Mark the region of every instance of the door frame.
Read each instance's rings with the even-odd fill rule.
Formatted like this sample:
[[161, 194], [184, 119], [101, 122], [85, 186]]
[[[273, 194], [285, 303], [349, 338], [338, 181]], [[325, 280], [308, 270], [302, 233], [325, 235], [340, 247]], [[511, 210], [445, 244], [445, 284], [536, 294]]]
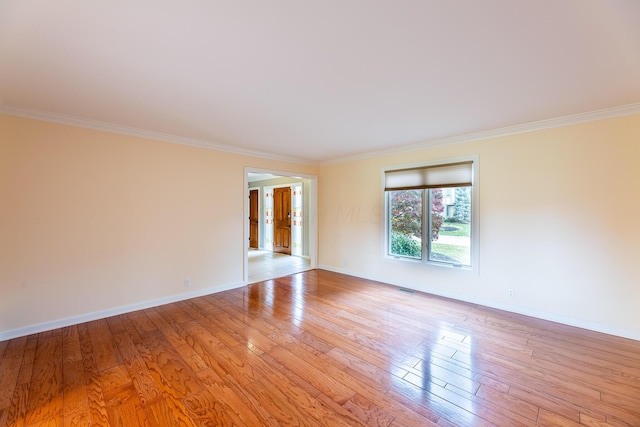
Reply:
[[307, 212], [305, 218], [308, 222], [309, 228], [309, 238], [308, 236], [310, 268], [313, 269], [317, 267], [318, 242], [318, 194], [317, 190], [318, 186], [318, 177], [315, 175], [302, 174], [297, 172], [267, 169], [248, 167], [244, 167], [243, 189], [244, 193], [243, 204], [243, 233], [242, 237], [243, 259], [243, 282], [248, 284], [248, 255], [247, 244], [249, 236], [249, 226], [247, 217], [247, 213], [249, 208], [249, 188], [248, 173], [264, 173], [295, 178], [303, 178], [309, 180], [309, 194], [303, 193], [303, 197], [308, 197], [309, 205], [309, 212]]

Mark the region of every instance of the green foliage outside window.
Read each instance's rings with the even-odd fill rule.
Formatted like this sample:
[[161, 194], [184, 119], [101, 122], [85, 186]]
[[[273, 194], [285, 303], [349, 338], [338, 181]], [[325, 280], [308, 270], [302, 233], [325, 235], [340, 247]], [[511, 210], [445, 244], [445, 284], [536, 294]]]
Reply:
[[461, 187], [455, 189], [455, 197], [453, 219], [456, 222], [466, 224], [470, 223], [471, 217], [471, 208], [470, 191], [470, 187]]
[[391, 232], [391, 254], [402, 256], [417, 258], [421, 258], [421, 242], [417, 240], [413, 239], [408, 235], [401, 232]]
[[422, 190], [401, 190], [391, 192], [391, 229], [395, 232], [401, 233], [407, 236], [413, 236], [418, 239], [422, 238]]

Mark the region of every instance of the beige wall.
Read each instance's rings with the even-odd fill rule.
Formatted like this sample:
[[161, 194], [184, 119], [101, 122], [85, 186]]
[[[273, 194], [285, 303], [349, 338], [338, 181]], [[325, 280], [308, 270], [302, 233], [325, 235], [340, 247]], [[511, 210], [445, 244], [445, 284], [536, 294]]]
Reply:
[[[16, 117], [0, 115], [0, 339], [37, 329], [40, 324], [53, 326], [97, 313], [108, 313], [121, 308], [237, 286], [243, 285], [244, 167], [253, 167], [316, 175], [317, 167], [286, 163]], [[192, 280], [189, 288], [183, 287], [186, 278]]]
[[[319, 176], [319, 266], [388, 282], [640, 339], [640, 273], [636, 266], [640, 247], [640, 198], [636, 188], [640, 183], [640, 115], [630, 116], [499, 138], [441, 147], [318, 168], [232, 154], [22, 118], [0, 116], [0, 339], [111, 312], [241, 285], [243, 281], [244, 178], [245, 166]], [[480, 260], [479, 275], [389, 260], [382, 255], [382, 167], [478, 154], [480, 161]], [[191, 288], [183, 288], [184, 278], [191, 279]], [[508, 288], [515, 289], [515, 298], [507, 298]]]
[[[640, 253], [640, 166], [640, 115], [635, 115], [521, 134], [321, 167], [319, 202], [319, 266], [403, 286], [472, 301], [640, 339], [640, 270], [637, 266]], [[388, 259], [383, 256], [382, 167], [479, 154], [479, 274], [439, 267], [431, 267]], [[515, 289], [515, 299], [507, 296], [508, 288]]]

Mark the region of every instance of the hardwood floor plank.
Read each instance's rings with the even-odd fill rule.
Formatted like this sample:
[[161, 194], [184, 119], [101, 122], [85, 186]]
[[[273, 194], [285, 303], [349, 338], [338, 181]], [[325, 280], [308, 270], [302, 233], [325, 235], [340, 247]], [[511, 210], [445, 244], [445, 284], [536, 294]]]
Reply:
[[0, 361], [0, 371], [3, 375], [0, 375], [0, 409], [8, 408], [13, 395], [13, 391], [18, 382], [18, 378], [21, 366], [23, 361], [23, 357], [27, 342], [27, 338], [23, 337], [15, 340], [8, 341], [4, 355]]
[[120, 388], [127, 386], [132, 385], [132, 379], [125, 365], [122, 364], [114, 366], [114, 367], [101, 372], [100, 376], [100, 380], [102, 388], [103, 393], [107, 394], [112, 390]]
[[121, 363], [120, 355], [114, 343], [112, 334], [107, 322], [105, 319], [88, 322], [88, 330], [94, 352], [94, 358], [97, 369], [100, 371], [106, 370], [115, 366]]
[[239, 330], [238, 333], [245, 341], [247, 346], [251, 348], [251, 350], [257, 353], [267, 353], [276, 346], [279, 344], [274, 341], [268, 336], [253, 327], [248, 326], [244, 328]]
[[277, 420], [278, 424], [282, 425], [301, 426], [309, 426], [316, 425], [316, 423], [311, 423], [305, 415], [297, 408], [297, 404], [288, 400], [286, 396], [282, 395], [277, 389], [274, 390], [272, 384], [264, 384], [261, 380], [257, 380], [248, 384], [244, 387], [259, 404], [269, 412], [270, 416]]
[[336, 348], [331, 351], [332, 355], [327, 354], [320, 357], [324, 360], [333, 362], [335, 368], [342, 371], [351, 378], [352, 387], [357, 390], [360, 398], [368, 400], [370, 404], [386, 410], [394, 416], [392, 424], [409, 425], [431, 425], [439, 420], [440, 415], [424, 407], [406, 405], [406, 402], [402, 402], [403, 398], [390, 399], [388, 395], [397, 385], [401, 378], [389, 372], [374, 366], [363, 360], [357, 358], [341, 349]]
[[190, 396], [184, 400], [185, 405], [190, 412], [191, 419], [197, 420], [220, 420], [219, 424], [240, 425], [261, 425], [262, 422], [257, 414], [253, 412], [240, 396], [211, 370], [207, 370], [206, 373], [202, 373], [203, 376], [207, 374], [207, 387], [201, 392]]
[[438, 364], [431, 362], [438, 359], [433, 358], [428, 361], [424, 360], [421, 361], [402, 378], [419, 386], [421, 382], [428, 381], [443, 387], [448, 384], [452, 385], [464, 390], [469, 393], [475, 394], [482, 384], [469, 377], [473, 375], [464, 372], [461, 374], [457, 371], [453, 371], [442, 367]]
[[181, 399], [193, 393], [200, 391], [203, 388], [193, 372], [189, 370], [181, 358], [164, 338], [158, 330], [145, 335], [145, 345], [140, 344], [136, 345], [143, 359], [155, 382], [162, 391], [165, 396], [169, 395], [177, 400]]
[[416, 357], [411, 355], [407, 355], [397, 358], [393, 355], [382, 352], [378, 352], [364, 346], [359, 345], [359, 343], [348, 339], [340, 335], [328, 333], [322, 328], [317, 328], [311, 324], [306, 326], [314, 335], [318, 335], [321, 339], [334, 342], [335, 347], [343, 350], [381, 369], [401, 378], [421, 360]]
[[18, 377], [17, 381], [17, 385], [25, 384], [29, 384], [31, 382], [33, 370], [33, 365], [35, 360], [35, 356], [37, 344], [37, 335], [32, 335], [28, 337], [26, 346], [23, 354], [22, 363]]
[[560, 399], [547, 396], [545, 393], [537, 394], [523, 388], [513, 386], [508, 389], [507, 393], [512, 396], [513, 396], [547, 411], [558, 414], [572, 421], [579, 422], [580, 413], [579, 408], [575, 407]]
[[29, 399], [29, 383], [22, 383], [17, 385], [13, 393], [10, 407], [5, 410], [4, 417], [0, 414], [0, 426], [24, 427], [25, 418], [27, 411]]
[[373, 363], [369, 360], [365, 360], [343, 349], [336, 347], [327, 353], [321, 356], [321, 358], [335, 365], [359, 381], [359, 382], [375, 389], [384, 390], [392, 389], [395, 383], [403, 378], [408, 372], [404, 370], [399, 370], [392, 367], [386, 368], [381, 368]]
[[444, 387], [437, 384], [426, 381], [417, 386], [423, 389], [430, 394], [432, 399], [437, 398], [450, 403], [468, 412], [493, 423], [508, 420], [509, 425], [516, 426], [525, 426], [535, 421], [537, 417], [538, 411], [537, 407], [515, 398], [505, 398], [498, 400], [492, 400], [491, 397], [495, 397], [499, 393], [491, 393], [482, 388], [476, 391], [472, 389], [468, 390], [462, 389], [448, 384]]
[[580, 414], [579, 420], [579, 424], [584, 426], [591, 427], [604, 427], [611, 426], [613, 425], [609, 423], [605, 420], [607, 419], [597, 418], [584, 414]]
[[63, 420], [65, 426], [76, 426], [91, 425], [91, 420], [89, 410], [88, 392], [86, 385], [85, 372], [82, 357], [82, 350], [77, 326], [72, 326], [63, 329]]
[[624, 360], [615, 358], [603, 357], [601, 353], [592, 352], [586, 354], [567, 351], [550, 343], [542, 342], [537, 342], [529, 345], [534, 349], [533, 359], [537, 360], [544, 361], [563, 366], [575, 375], [580, 376], [585, 373], [590, 375], [596, 368], [601, 374], [597, 376], [590, 377], [596, 385], [612, 383], [614, 391], [621, 382], [631, 387], [633, 394], [640, 392], [640, 361], [636, 362], [634, 367], [633, 361], [629, 359]]
[[63, 390], [63, 418], [65, 426], [82, 426], [91, 424], [91, 419], [89, 409], [88, 393], [85, 379], [83, 361], [79, 361], [65, 362], [63, 366], [64, 387]]
[[162, 334], [175, 350], [181, 348], [188, 351], [188, 346], [184, 347], [186, 343], [180, 333], [182, 332], [182, 327], [180, 323], [172, 320], [164, 307], [156, 307], [146, 311], [147, 316], [150, 320]]
[[613, 394], [624, 400], [633, 399], [640, 395], [640, 377], [636, 379], [615, 374], [612, 375], [607, 373], [606, 369], [600, 369], [599, 375], [592, 375], [593, 369], [584, 370], [577, 364], [568, 364], [568, 362], [554, 362], [544, 359], [533, 357], [530, 364], [532, 368], [544, 371], [552, 369], [562, 367], [562, 376], [573, 383], [577, 383], [596, 390], [600, 392], [601, 399], [606, 400], [604, 396]]
[[94, 357], [94, 351], [89, 334], [89, 330], [88, 323], [78, 325], [78, 331], [82, 354], [82, 360], [85, 373], [85, 378], [87, 389], [87, 393], [89, 408], [89, 415], [93, 426], [109, 426], [108, 420], [108, 416], [100, 379], [100, 375]]
[[109, 423], [112, 426], [119, 426], [123, 427], [140, 425], [139, 414], [143, 413], [141, 404], [134, 389], [130, 382], [122, 386], [112, 389], [105, 392], [105, 399]]
[[288, 367], [279, 362], [269, 355], [265, 353], [260, 356], [264, 361], [267, 364], [271, 367], [273, 371], [279, 372], [295, 385], [309, 394], [313, 396], [317, 396], [322, 393], [304, 378], [300, 376], [292, 370], [288, 369]]
[[[272, 389], [271, 394], [278, 394], [287, 400], [296, 404], [296, 409], [302, 413], [308, 420], [314, 420], [319, 425], [341, 425], [362, 426], [364, 423], [347, 411], [332, 398], [323, 394], [313, 396], [300, 389], [281, 374], [274, 371], [267, 376], [260, 379], [261, 383], [266, 386], [271, 386]], [[324, 402], [332, 402], [336, 404], [328, 404]], [[337, 410], [333, 408], [342, 408]]]
[[510, 314], [510, 318], [516, 318], [520, 322], [534, 325], [539, 330], [540, 334], [539, 338], [533, 337], [531, 342], [542, 341], [550, 342], [564, 349], [567, 344], [572, 348], [581, 348], [580, 353], [593, 353], [600, 359], [617, 360], [619, 357], [621, 361], [621, 366], [633, 366], [637, 367], [640, 357], [636, 348], [637, 342], [632, 340], [619, 337], [612, 341], [610, 336], [605, 334], [559, 324], [543, 320]]
[[[408, 371], [422, 378], [426, 377], [437, 378], [444, 382], [441, 378], [449, 377], [452, 381], [446, 383], [467, 390], [476, 386], [486, 385], [506, 393], [509, 389], [508, 385], [498, 379], [490, 377], [482, 373], [474, 371], [471, 365], [454, 360], [456, 359], [441, 357], [439, 354], [432, 353], [427, 360], [422, 360], [413, 368]], [[437, 372], [442, 372], [442, 374], [429, 375], [434, 369]], [[456, 376], [452, 376], [445, 371], [449, 371]]]
[[226, 425], [243, 425], [238, 423], [233, 410], [216, 398], [207, 390], [203, 390], [195, 394], [190, 395], [189, 397], [184, 399], [184, 403], [190, 417], [193, 420], [195, 425], [211, 426]]
[[6, 340], [4, 341], [0, 341], [0, 360], [1, 362], [4, 356], [4, 353], [7, 347], [12, 340]]
[[[502, 376], [508, 384], [524, 388], [533, 388], [539, 390], [544, 390], [544, 394], [550, 398], [554, 398], [566, 405], [573, 404], [586, 407], [585, 412], [605, 413], [619, 416], [623, 419], [633, 419], [640, 423], [640, 413], [634, 414], [635, 410], [630, 412], [620, 405], [608, 403], [602, 400], [602, 395], [600, 391], [567, 377], [562, 367], [550, 365], [548, 369], [554, 369], [553, 374], [548, 370], [532, 368], [520, 362], [501, 358], [497, 355], [482, 354], [481, 358], [490, 361], [487, 365], [476, 360], [477, 369], [482, 371], [484, 366], [489, 366], [496, 378]], [[506, 372], [510, 373], [508, 377], [504, 377]], [[624, 394], [619, 395], [623, 398]]]
[[260, 419], [260, 426], [271, 426], [269, 427], [279, 426], [280, 424], [260, 403], [254, 396], [249, 393], [247, 389], [238, 384], [233, 377], [227, 375], [222, 379], [224, 386], [229, 388], [248, 410], [253, 414]]
[[126, 329], [114, 335], [114, 340], [122, 357], [124, 366], [127, 368], [132, 383], [137, 393], [143, 407], [153, 404], [162, 398], [162, 393], [154, 381], [150, 372], [136, 348], [132, 340], [132, 337], [127, 333]]
[[164, 399], [160, 399], [148, 404], [142, 409], [138, 415], [138, 420], [140, 420], [140, 424], [151, 427], [166, 427], [189, 426], [192, 421], [186, 415], [182, 416], [175, 412], [171, 408]]
[[386, 393], [387, 398], [402, 405], [411, 410], [424, 415], [426, 417], [436, 418], [439, 425], [443, 418], [454, 425], [459, 426], [473, 425], [474, 426], [492, 426], [490, 422], [481, 418], [465, 409], [459, 407], [454, 404], [428, 392], [407, 382], [399, 382], [397, 386]]
[[180, 324], [194, 319], [191, 311], [183, 309], [181, 304], [173, 304], [160, 307], [156, 307], [151, 310], [155, 312], [161, 310], [169, 323], [176, 323]]
[[147, 314], [148, 312], [154, 309], [146, 309], [148, 310], [143, 310], [126, 313], [123, 317], [122, 321], [126, 326], [126, 321], [128, 321], [129, 325], [133, 324], [136, 330], [141, 337], [148, 333], [156, 331], [158, 328], [152, 321]]
[[259, 370], [239, 359], [237, 354], [231, 349], [225, 346], [224, 343], [214, 336], [206, 329], [196, 322], [189, 322], [185, 325], [185, 329], [193, 338], [192, 347], [197, 351], [199, 356], [213, 369], [221, 376], [228, 374], [234, 377], [240, 384], [244, 385], [257, 379], [261, 374]]
[[[512, 358], [506, 358], [496, 353], [486, 352], [476, 353], [473, 362], [474, 366], [481, 372], [491, 373], [498, 378], [504, 375], [505, 370], [510, 372], [511, 377], [509, 379], [511, 383], [520, 384], [529, 384], [536, 383], [542, 388], [548, 387], [549, 391], [555, 393], [560, 396], [574, 396], [577, 398], [582, 398], [586, 397], [596, 400], [600, 400], [600, 392], [596, 389], [580, 383], [574, 382], [560, 370], [551, 375], [547, 372], [540, 370], [530, 369], [530, 363]], [[457, 360], [469, 360], [469, 355], [462, 356], [458, 353], [453, 357]]]
[[59, 330], [57, 333], [41, 333], [38, 338], [32, 376], [30, 384], [28, 403], [25, 418], [25, 425], [55, 421], [62, 425], [63, 415], [62, 392], [63, 388], [62, 377], [62, 335]]
[[[342, 406], [359, 419], [364, 425], [371, 426], [389, 426], [396, 418], [393, 414], [374, 404], [362, 396], [355, 394]], [[429, 425], [435, 426], [436, 424], [429, 421]]]
[[[133, 316], [129, 313], [120, 317], [128, 333], [137, 353], [132, 353], [140, 358], [145, 364], [137, 372], [141, 373], [140, 378], [146, 378], [149, 374], [151, 383], [145, 382], [145, 387], [136, 388], [135, 392], [138, 396], [141, 408], [137, 408], [137, 416], [142, 416], [149, 413], [156, 419], [163, 420], [166, 407], [173, 419], [178, 420], [181, 425], [191, 425], [192, 421], [187, 414], [187, 410], [180, 399], [187, 392], [193, 392], [192, 387], [198, 391], [201, 386], [200, 381], [194, 380], [195, 375], [188, 377], [189, 384], [180, 381], [182, 374], [172, 378], [171, 373], [184, 368], [179, 364], [175, 364], [169, 359], [175, 354], [170, 351], [168, 355], [161, 355], [163, 346], [168, 349], [169, 345], [163, 345], [163, 337], [144, 313], [136, 312]], [[148, 411], [142, 406], [143, 402], [150, 403], [152, 408]], [[162, 361], [166, 361], [167, 370], [162, 370]], [[154, 354], [160, 355], [160, 365], [156, 360]], [[180, 389], [173, 389], [171, 384], [178, 384]], [[146, 393], [150, 393], [151, 399], [145, 400]], [[155, 397], [158, 391], [161, 395], [161, 399]], [[137, 328], [139, 325], [144, 337]], [[155, 351], [151, 351], [148, 347], [153, 347]], [[140, 320], [140, 324], [134, 323]]]
[[640, 342], [609, 336], [432, 295], [400, 292], [398, 287], [320, 270], [314, 270], [223, 292], [6, 341], [0, 343], [0, 426], [64, 425], [127, 426], [255, 425], [266, 426], [290, 425], [461, 426], [640, 426]]
[[541, 408], [538, 420], [538, 426], [559, 427], [576, 427], [580, 426], [580, 424], [562, 417], [561, 415], [550, 412]]
[[342, 383], [314, 364], [310, 364], [303, 358], [297, 356], [285, 348], [277, 346], [268, 354], [273, 358], [280, 363], [285, 366], [314, 387], [338, 403], [342, 404], [355, 395], [355, 391]]
[[504, 414], [504, 416], [525, 422], [536, 421], [538, 417], [539, 407], [524, 400], [518, 398], [507, 393], [503, 393], [488, 386], [481, 386], [475, 395], [482, 400], [476, 402], [481, 406], [492, 408], [495, 412]]

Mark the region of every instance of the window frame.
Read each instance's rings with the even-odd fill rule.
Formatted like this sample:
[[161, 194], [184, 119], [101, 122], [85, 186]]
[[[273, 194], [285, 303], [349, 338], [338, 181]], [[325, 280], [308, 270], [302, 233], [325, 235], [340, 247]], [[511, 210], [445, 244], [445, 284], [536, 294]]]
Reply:
[[[383, 258], [392, 262], [405, 262], [423, 265], [427, 267], [443, 268], [469, 272], [478, 274], [479, 270], [479, 172], [479, 155], [472, 155], [463, 157], [449, 158], [426, 162], [391, 166], [382, 168], [382, 193], [384, 210], [383, 219]], [[472, 170], [470, 239], [471, 249], [470, 260], [471, 266], [462, 265], [439, 261], [430, 260], [430, 246], [431, 226], [429, 189], [423, 189], [423, 233], [422, 254], [421, 259], [390, 254], [391, 244], [391, 225], [389, 192], [385, 190], [385, 174], [389, 172], [415, 168], [424, 168], [466, 162], [473, 162]]]

